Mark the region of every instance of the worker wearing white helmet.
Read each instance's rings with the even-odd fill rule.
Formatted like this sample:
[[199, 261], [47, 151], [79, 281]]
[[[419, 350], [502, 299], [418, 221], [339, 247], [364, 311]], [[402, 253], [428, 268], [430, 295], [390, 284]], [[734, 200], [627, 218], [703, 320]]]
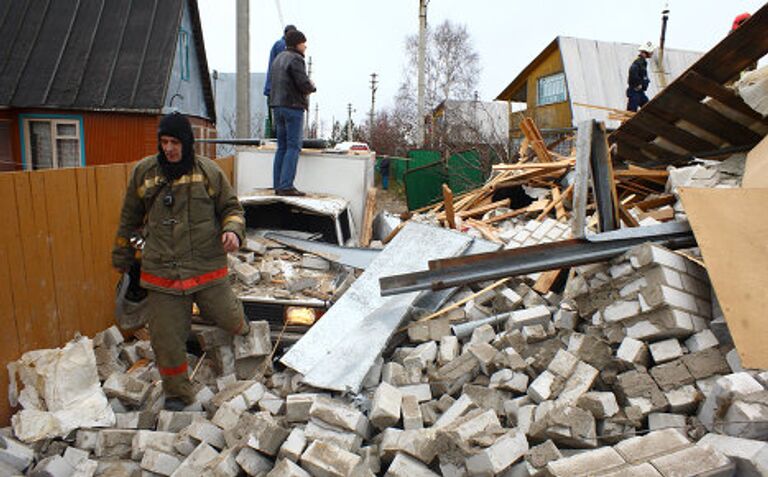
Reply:
[[635, 112], [641, 107], [645, 105], [648, 101], [646, 93], [650, 82], [647, 71], [647, 59], [652, 57], [655, 47], [653, 41], [647, 41], [638, 47], [638, 56], [629, 68], [628, 81], [628, 87], [626, 93], [628, 99], [627, 110]]

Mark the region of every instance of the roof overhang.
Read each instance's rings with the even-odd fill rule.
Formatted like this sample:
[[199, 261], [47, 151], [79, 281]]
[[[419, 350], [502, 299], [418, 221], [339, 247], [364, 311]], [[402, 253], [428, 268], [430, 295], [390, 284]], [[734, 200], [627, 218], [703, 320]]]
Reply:
[[518, 75], [496, 98], [496, 100], [506, 101], [525, 102], [527, 99], [527, 91], [526, 87], [528, 78], [534, 69], [543, 63], [549, 56], [553, 52], [558, 48], [559, 37], [556, 38], [550, 42], [538, 56], [521, 71]]

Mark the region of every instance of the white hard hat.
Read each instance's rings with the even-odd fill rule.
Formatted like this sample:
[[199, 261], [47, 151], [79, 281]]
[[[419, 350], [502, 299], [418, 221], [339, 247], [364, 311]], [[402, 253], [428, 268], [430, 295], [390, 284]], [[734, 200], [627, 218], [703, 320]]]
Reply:
[[655, 44], [651, 41], [648, 41], [643, 43], [638, 47], [638, 51], [643, 52], [653, 53], [653, 52], [656, 48]]

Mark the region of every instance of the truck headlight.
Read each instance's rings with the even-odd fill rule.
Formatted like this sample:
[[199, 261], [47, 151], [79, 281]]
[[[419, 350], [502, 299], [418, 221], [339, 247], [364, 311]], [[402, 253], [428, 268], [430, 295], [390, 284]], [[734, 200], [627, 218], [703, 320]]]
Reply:
[[307, 307], [298, 307], [292, 306], [286, 308], [285, 315], [285, 321], [287, 325], [294, 325], [309, 326], [313, 325], [317, 318], [317, 314], [315, 309]]

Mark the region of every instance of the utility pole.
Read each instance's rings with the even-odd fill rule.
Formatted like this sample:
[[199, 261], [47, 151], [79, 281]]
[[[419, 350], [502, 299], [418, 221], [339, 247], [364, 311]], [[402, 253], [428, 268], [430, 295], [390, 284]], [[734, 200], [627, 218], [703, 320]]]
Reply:
[[353, 110], [352, 105], [351, 103], [348, 103], [348, 112], [347, 133], [347, 139], [348, 141], [352, 141], [352, 114]]
[[319, 105], [317, 102], [315, 105], [315, 114], [314, 129], [313, 134], [314, 138], [316, 138], [320, 137], [318, 133], [319, 133]]
[[378, 76], [375, 72], [370, 75], [372, 80], [370, 81], [371, 87], [371, 102], [370, 119], [369, 140], [369, 144], [373, 144], [373, 136], [375, 113], [375, 96], [377, 89], [378, 85], [377, 76]]
[[[310, 118], [310, 97], [308, 94], [307, 99], [307, 108], [305, 126], [304, 136], [309, 138], [310, 132], [310, 124], [309, 126]], [[312, 74], [312, 58], [310, 55], [308, 63], [308, 76], [311, 80]]]
[[422, 148], [425, 138], [424, 126], [425, 108], [425, 64], [426, 42], [427, 12], [427, 6], [430, 0], [419, 0], [419, 26], [417, 66], [418, 70], [418, 85], [417, 108], [418, 114], [417, 123], [417, 145]]
[[238, 138], [248, 138], [251, 136], [250, 125], [250, 77], [249, 54], [249, 0], [237, 0], [236, 32], [236, 133]]

